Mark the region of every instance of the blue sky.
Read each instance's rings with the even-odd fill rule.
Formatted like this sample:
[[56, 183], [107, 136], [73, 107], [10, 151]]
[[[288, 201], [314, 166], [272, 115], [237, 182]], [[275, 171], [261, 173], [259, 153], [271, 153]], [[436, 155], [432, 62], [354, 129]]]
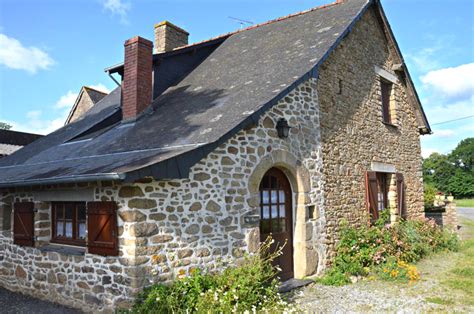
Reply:
[[[61, 126], [82, 85], [87, 85], [106, 90], [114, 89], [114, 84], [102, 70], [106, 67], [121, 62], [123, 58], [123, 42], [130, 37], [137, 35], [153, 39], [153, 24], [167, 19], [190, 32], [190, 42], [195, 42], [238, 29], [240, 25], [227, 17], [232, 16], [258, 23], [330, 2], [326, 0], [206, 0], [202, 1], [184, 0], [69, 0], [0, 0], [0, 120], [12, 124], [15, 130], [44, 133], [49, 132]], [[440, 122], [474, 115], [474, 0], [447, 1], [443, 0], [381, 0], [408, 66], [435, 134], [421, 138], [424, 156], [434, 151], [445, 153], [453, 149], [461, 139], [474, 135], [474, 119], [470, 118], [449, 123], [434, 125]]]

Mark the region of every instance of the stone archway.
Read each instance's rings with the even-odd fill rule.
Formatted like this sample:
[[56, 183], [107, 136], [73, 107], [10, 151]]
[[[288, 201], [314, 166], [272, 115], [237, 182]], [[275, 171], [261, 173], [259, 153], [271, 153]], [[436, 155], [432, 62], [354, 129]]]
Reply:
[[[315, 258], [308, 255], [306, 240], [306, 206], [310, 201], [309, 194], [311, 187], [309, 171], [303, 166], [302, 162], [289, 152], [281, 150], [274, 150], [269, 154], [262, 158], [249, 178], [248, 187], [250, 196], [247, 201], [252, 214], [256, 215], [260, 213], [260, 194], [259, 189], [261, 180], [267, 171], [272, 168], [277, 168], [284, 172], [290, 183], [293, 194], [293, 250], [294, 278], [303, 278], [312, 274], [308, 267], [308, 260]], [[247, 241], [248, 247], [251, 252], [255, 252], [258, 247], [260, 238], [260, 231], [258, 226], [254, 226], [248, 231]], [[316, 254], [313, 250], [311, 254]]]

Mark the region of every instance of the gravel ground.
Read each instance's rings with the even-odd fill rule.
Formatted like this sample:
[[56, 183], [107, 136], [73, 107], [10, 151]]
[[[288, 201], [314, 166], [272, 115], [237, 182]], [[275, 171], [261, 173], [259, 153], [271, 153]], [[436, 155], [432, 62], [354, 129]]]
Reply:
[[[355, 284], [339, 287], [325, 286], [318, 284], [314, 284], [294, 293], [293, 300], [298, 307], [306, 312], [358, 312], [362, 313], [373, 312], [394, 312], [441, 311], [446, 308], [442, 305], [430, 303], [425, 301], [424, 294], [420, 293], [413, 295], [412, 287], [405, 287], [398, 285], [388, 284], [384, 282], [373, 282], [363, 281]], [[429, 290], [433, 283], [424, 283], [418, 283], [417, 291], [424, 290]]]
[[474, 208], [460, 207], [457, 208], [458, 214], [460, 216], [461, 216], [474, 220]]
[[65, 314], [73, 314], [80, 313], [78, 311], [48, 302], [39, 300], [28, 296], [23, 295], [19, 293], [15, 293], [2, 288], [0, 288], [0, 313], [7, 314], [24, 314], [29, 313], [54, 314], [58, 313]]

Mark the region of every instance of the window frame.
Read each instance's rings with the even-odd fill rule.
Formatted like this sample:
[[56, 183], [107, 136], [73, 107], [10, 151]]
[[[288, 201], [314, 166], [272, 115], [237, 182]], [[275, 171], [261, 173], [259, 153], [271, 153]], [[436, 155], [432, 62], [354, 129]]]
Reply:
[[[51, 202], [51, 222], [52, 228], [51, 243], [53, 243], [69, 245], [85, 247], [86, 246], [87, 232], [87, 206], [86, 202]], [[64, 214], [68, 207], [66, 206], [73, 206], [72, 225], [72, 231], [73, 237], [71, 238], [62, 236], [58, 237], [57, 234], [57, 212], [59, 206], [63, 206]], [[85, 212], [86, 218], [84, 221], [86, 233], [83, 240], [78, 238], [79, 226], [78, 212], [81, 204]], [[63, 217], [62, 221], [65, 221], [64, 216]]]
[[384, 210], [388, 208], [388, 180], [387, 175], [389, 174], [382, 172], [376, 172], [377, 184], [377, 196], [378, 197], [379, 194], [382, 194], [383, 201], [383, 208], [381, 209], [379, 205], [380, 205], [380, 200], [377, 197], [377, 203], [377, 209], [379, 213]]

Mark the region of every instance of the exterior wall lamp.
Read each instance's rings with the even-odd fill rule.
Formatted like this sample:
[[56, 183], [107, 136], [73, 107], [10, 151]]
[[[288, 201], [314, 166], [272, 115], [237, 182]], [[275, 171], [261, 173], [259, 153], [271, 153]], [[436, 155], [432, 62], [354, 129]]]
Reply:
[[286, 119], [282, 118], [280, 119], [279, 119], [276, 125], [276, 128], [279, 138], [288, 138], [290, 129], [291, 128], [288, 124], [288, 122]]

